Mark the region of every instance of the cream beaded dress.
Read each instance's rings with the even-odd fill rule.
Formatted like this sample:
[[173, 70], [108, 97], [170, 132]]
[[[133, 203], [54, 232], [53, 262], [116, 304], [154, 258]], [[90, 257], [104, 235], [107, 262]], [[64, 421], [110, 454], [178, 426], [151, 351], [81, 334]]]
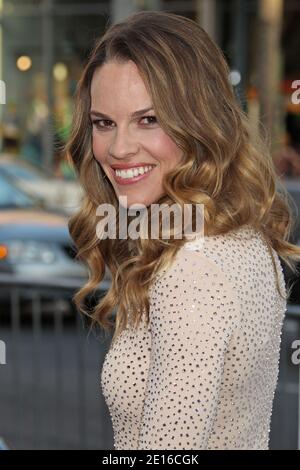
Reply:
[[[271, 416], [275, 391], [278, 379], [282, 325], [286, 309], [286, 301], [279, 296], [272, 260], [262, 235], [249, 225], [245, 225], [224, 235], [209, 236], [187, 242], [179, 251], [171, 267], [163, 272], [150, 289], [150, 322], [148, 328], [144, 320], [136, 332], [129, 326], [121, 334], [105, 356], [101, 374], [101, 388], [112, 419], [115, 449], [175, 450], [228, 449], [268, 449]], [[281, 293], [287, 293], [282, 267], [277, 252], [273, 250], [280, 281]]]

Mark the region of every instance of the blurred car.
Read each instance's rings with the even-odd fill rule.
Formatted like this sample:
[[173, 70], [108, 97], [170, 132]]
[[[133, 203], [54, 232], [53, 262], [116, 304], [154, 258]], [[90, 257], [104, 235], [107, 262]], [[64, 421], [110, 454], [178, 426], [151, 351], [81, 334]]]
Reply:
[[[75, 258], [76, 250], [68, 230], [68, 218], [64, 212], [43, 208], [43, 200], [34, 198], [23, 191], [9, 178], [0, 170], [0, 297], [2, 302], [8, 301], [9, 291], [1, 284], [4, 280], [3, 276], [8, 277], [10, 285], [27, 282], [28, 286], [29, 297], [32, 290], [42, 285], [46, 290], [55, 292], [55, 286], [62, 287], [73, 285], [74, 289], [84, 284], [88, 278], [88, 270], [84, 263]], [[107, 290], [111, 279], [108, 271], [106, 271], [105, 279], [100, 283], [99, 290], [102, 294]], [[70, 301], [70, 287], [66, 287], [65, 294], [67, 299], [68, 309], [60, 304], [60, 310], [71, 312]], [[52, 308], [51, 312], [59, 310], [51, 300]], [[60, 303], [64, 295], [60, 295]], [[31, 314], [31, 304], [29, 310]]]
[[55, 177], [51, 172], [41, 167], [39, 168], [19, 157], [7, 154], [0, 154], [0, 168], [3, 174], [14, 180], [16, 185], [23, 189], [34, 197], [39, 197], [44, 201], [45, 205], [51, 208], [63, 208], [66, 213], [71, 214], [78, 209], [82, 195], [82, 189], [77, 181], [66, 180]]
[[[294, 228], [293, 232], [291, 233], [290, 240], [293, 243], [300, 246], [300, 178], [298, 177], [291, 178], [283, 177], [281, 181], [287, 190], [292, 200], [292, 212], [295, 217], [296, 222]], [[286, 282], [290, 285], [291, 283], [292, 287], [291, 294], [289, 300], [290, 303], [300, 305], [300, 277], [292, 273], [290, 269], [284, 264], [283, 269], [285, 277]], [[300, 263], [296, 263], [297, 268], [300, 273]]]
[[43, 202], [20, 190], [0, 169], [0, 272], [9, 272], [14, 274], [47, 279], [55, 277], [55, 279], [86, 278], [87, 274], [87, 268], [75, 258], [76, 251], [72, 243], [67, 224], [69, 218], [62, 212], [56, 211], [43, 208]]

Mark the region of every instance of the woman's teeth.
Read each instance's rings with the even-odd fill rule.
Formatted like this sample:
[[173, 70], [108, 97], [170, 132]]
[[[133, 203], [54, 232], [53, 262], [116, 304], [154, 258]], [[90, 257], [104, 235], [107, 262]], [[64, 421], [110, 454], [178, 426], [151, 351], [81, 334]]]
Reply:
[[147, 166], [143, 167], [138, 167], [126, 170], [115, 170], [116, 176], [126, 179], [129, 179], [148, 172], [151, 171], [154, 166]]

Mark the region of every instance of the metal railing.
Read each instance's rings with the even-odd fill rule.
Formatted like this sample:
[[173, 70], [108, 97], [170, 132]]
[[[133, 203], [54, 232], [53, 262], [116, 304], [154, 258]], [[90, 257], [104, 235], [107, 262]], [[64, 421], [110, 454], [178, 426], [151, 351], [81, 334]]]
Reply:
[[[0, 314], [0, 338], [6, 346], [5, 364], [0, 365], [0, 437], [9, 449], [103, 449], [111, 447], [112, 435], [110, 419], [101, 391], [99, 378], [105, 353], [109, 345], [103, 337], [97, 337], [93, 333], [89, 334], [84, 317], [77, 312], [71, 301], [72, 295], [79, 286], [78, 281], [65, 282], [60, 284], [20, 278], [13, 278], [0, 274], [1, 309]], [[102, 284], [104, 291], [109, 286]]]

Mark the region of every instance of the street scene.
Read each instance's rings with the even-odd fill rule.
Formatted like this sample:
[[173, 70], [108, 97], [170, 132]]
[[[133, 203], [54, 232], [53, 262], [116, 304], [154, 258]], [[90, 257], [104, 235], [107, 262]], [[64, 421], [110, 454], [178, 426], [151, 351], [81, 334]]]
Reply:
[[[65, 147], [70, 137], [75, 91], [94, 42], [111, 25], [137, 11], [169, 11], [196, 21], [220, 47], [230, 67], [230, 80], [240, 106], [248, 116], [253, 130], [267, 134], [276, 173], [280, 182], [288, 191], [296, 220], [289, 240], [300, 248], [300, 0], [89, 0], [0, 0], [0, 306], [0, 449], [24, 450], [52, 449], [113, 449], [113, 430], [111, 416], [101, 388], [100, 378], [103, 362], [111, 341], [100, 328], [90, 330], [91, 322], [75, 306], [74, 295], [89, 280], [89, 269], [80, 257], [70, 234], [68, 222], [85, 201], [85, 190], [78, 181], [76, 170], [66, 155]], [[293, 283], [283, 327], [278, 379], [271, 422], [270, 449], [300, 450], [300, 365], [295, 352], [300, 346], [300, 280], [284, 266], [285, 280]], [[89, 301], [93, 307], [111, 286], [111, 273], [107, 268]]]

